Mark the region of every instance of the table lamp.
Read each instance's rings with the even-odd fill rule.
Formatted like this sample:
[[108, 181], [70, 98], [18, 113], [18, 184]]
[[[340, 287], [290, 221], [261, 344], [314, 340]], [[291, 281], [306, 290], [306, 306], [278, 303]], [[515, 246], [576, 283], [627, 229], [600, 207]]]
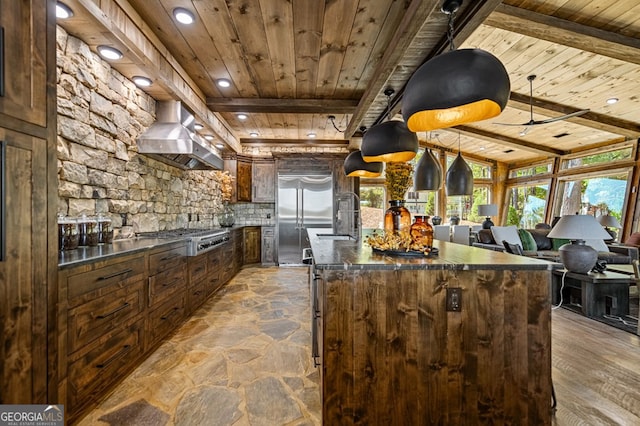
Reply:
[[592, 270], [598, 258], [598, 254], [596, 250], [590, 246], [585, 244], [585, 240], [590, 239], [610, 239], [610, 236], [592, 215], [567, 215], [561, 217], [549, 233], [547, 237], [552, 238], [568, 239], [572, 242], [562, 245], [559, 249], [559, 253], [560, 259], [565, 268], [569, 271], [586, 274]]
[[617, 232], [613, 230], [607, 228], [614, 228], [619, 229], [622, 227], [618, 220], [614, 216], [608, 215], [602, 215], [597, 218], [598, 222], [603, 226], [607, 233], [609, 233], [611, 238], [615, 241], [617, 237]]
[[482, 224], [482, 229], [490, 229], [495, 224], [491, 220], [491, 216], [496, 216], [498, 212], [498, 208], [496, 204], [483, 204], [478, 206], [478, 215], [487, 217]]

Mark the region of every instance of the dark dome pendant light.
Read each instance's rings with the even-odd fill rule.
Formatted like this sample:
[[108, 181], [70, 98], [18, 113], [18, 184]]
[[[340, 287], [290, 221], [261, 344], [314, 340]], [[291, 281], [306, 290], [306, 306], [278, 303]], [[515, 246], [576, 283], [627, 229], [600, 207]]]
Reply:
[[510, 93], [510, 83], [508, 74], [504, 66], [495, 56], [481, 49], [465, 49], [455, 50], [453, 42], [453, 17], [458, 8], [462, 4], [462, 0], [445, 0], [441, 10], [449, 16], [447, 36], [450, 44], [450, 51], [437, 56], [424, 63], [410, 78], [405, 89], [403, 97], [402, 114], [409, 130], [414, 132], [434, 130], [487, 119], [497, 116], [505, 109]]
[[445, 185], [447, 196], [469, 196], [473, 195], [473, 173], [469, 165], [463, 159], [460, 152], [460, 135], [458, 135], [458, 146], [459, 144], [458, 154], [447, 171]]
[[365, 162], [362, 157], [361, 150], [357, 150], [350, 153], [346, 158], [343, 164], [345, 175], [351, 177], [362, 177], [371, 178], [380, 176], [383, 169], [383, 162]]
[[[405, 162], [409, 161], [415, 157], [419, 147], [418, 136], [409, 130], [404, 122], [396, 120], [390, 120], [373, 126], [368, 130], [364, 134], [361, 147], [362, 155], [365, 162]], [[388, 99], [388, 110], [390, 103], [390, 97], [394, 92], [392, 88], [387, 88], [384, 93]]]
[[442, 169], [440, 164], [430, 149], [425, 149], [425, 151], [417, 165], [414, 172], [414, 189], [417, 191], [432, 191], [439, 190], [442, 184]]

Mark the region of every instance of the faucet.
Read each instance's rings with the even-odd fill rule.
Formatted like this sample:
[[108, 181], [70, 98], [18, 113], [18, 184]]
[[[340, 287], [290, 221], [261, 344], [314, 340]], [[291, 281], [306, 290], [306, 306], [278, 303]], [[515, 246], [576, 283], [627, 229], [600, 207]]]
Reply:
[[[351, 209], [345, 213], [348, 213], [354, 222], [352, 229], [349, 230], [349, 235], [357, 241], [361, 240], [362, 226], [362, 221], [360, 207], [360, 197], [354, 192], [343, 192], [336, 195], [337, 200], [348, 198], [353, 198], [352, 202], [354, 203]], [[338, 202], [338, 209], [336, 213], [336, 224], [341, 222], [343, 220], [341, 216], [341, 211], [339, 208], [340, 204]]]

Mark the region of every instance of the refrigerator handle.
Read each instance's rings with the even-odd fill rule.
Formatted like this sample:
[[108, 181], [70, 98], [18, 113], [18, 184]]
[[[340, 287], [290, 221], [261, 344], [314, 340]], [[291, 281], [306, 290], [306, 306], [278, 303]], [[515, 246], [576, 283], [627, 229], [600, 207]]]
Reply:
[[305, 229], [304, 216], [304, 209], [305, 211], [304, 205], [305, 207], [304, 198], [304, 189], [302, 189], [301, 192], [301, 201], [302, 207], [300, 211], [301, 220], [300, 223], [300, 229]]
[[299, 230], [300, 228], [299, 209], [299, 188], [296, 188], [296, 194], [295, 199], [296, 197], [295, 203], [296, 201], [295, 216], [296, 214], [295, 221], [295, 228], [293, 229]]

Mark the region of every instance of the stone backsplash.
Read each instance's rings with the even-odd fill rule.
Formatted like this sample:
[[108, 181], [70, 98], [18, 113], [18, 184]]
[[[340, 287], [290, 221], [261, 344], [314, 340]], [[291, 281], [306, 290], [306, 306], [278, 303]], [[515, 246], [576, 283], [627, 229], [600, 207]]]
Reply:
[[117, 236], [124, 237], [136, 232], [192, 227], [211, 227], [217, 225], [215, 214], [222, 205], [219, 184], [213, 171], [184, 171], [137, 153], [136, 137], [154, 121], [155, 100], [137, 87], [98, 56], [84, 43], [58, 27], [57, 42], [58, 141], [57, 146], [59, 191], [58, 213], [71, 216], [104, 214], [111, 217]]

